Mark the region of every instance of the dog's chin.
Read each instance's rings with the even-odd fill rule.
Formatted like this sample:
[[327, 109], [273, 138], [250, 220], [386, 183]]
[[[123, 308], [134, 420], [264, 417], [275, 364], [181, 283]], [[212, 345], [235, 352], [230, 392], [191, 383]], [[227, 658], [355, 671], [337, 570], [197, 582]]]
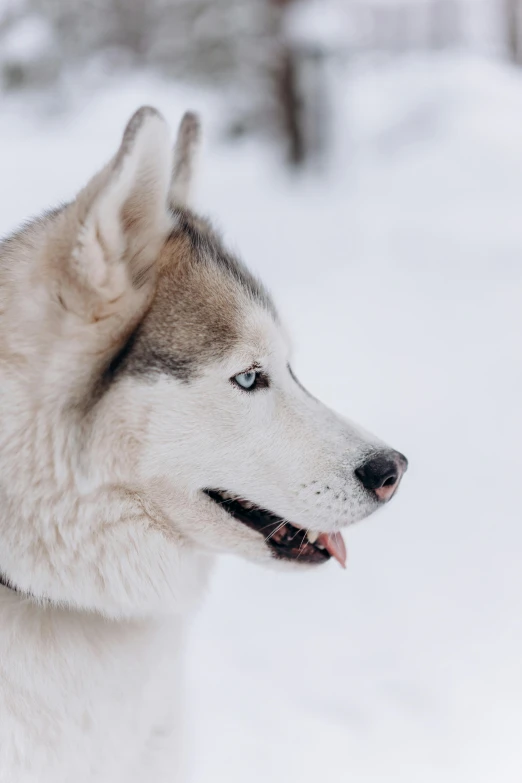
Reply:
[[207, 489], [203, 491], [209, 501], [218, 506], [224, 515], [231, 517], [259, 535], [259, 542], [263, 548], [256, 546], [239, 552], [251, 560], [267, 562], [267, 552], [272, 562], [276, 561], [282, 564], [300, 566], [315, 566], [327, 563], [333, 556], [344, 568], [346, 563], [346, 549], [341, 533], [323, 533], [309, 530], [285, 519], [273, 512], [223, 490]]

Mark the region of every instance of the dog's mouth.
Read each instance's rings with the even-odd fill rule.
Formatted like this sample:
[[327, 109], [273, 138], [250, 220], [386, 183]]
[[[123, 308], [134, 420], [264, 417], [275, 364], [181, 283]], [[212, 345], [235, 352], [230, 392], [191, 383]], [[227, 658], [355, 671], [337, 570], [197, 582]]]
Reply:
[[227, 491], [211, 489], [205, 489], [204, 493], [224, 510], [237, 520], [260, 533], [275, 557], [307, 564], [321, 564], [333, 557], [345, 568], [347, 555], [344, 541], [340, 532], [320, 533], [301, 528], [274, 513], [262, 508]]

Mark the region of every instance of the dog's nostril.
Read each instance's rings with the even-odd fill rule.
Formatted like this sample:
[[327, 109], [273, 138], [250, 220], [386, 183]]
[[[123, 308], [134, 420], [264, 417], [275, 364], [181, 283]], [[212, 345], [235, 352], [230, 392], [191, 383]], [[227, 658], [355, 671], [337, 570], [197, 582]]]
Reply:
[[400, 454], [393, 452], [382, 452], [374, 456], [361, 466], [355, 470], [355, 474], [366, 489], [374, 491], [380, 499], [386, 499], [391, 496], [405, 469], [405, 459]]

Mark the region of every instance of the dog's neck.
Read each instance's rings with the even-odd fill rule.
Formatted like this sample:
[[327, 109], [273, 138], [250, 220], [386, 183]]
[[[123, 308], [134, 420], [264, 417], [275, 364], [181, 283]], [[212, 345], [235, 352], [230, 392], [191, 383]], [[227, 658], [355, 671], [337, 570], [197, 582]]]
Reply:
[[[21, 392], [12, 395], [13, 406], [3, 418], [0, 439], [10, 447], [0, 449], [2, 503], [0, 509], [0, 585], [15, 595], [74, 609], [99, 613], [112, 619], [191, 612], [203, 598], [213, 558], [174, 528], [170, 516], [143, 491], [131, 490], [134, 465], [126, 441], [103, 436], [114, 413], [111, 398], [100, 402], [90, 420], [91, 430], [101, 434], [102, 448], [85, 435], [84, 415], [75, 409], [64, 419], [62, 399], [58, 410], [54, 400], [41, 402], [35, 411], [17, 412], [15, 401], [20, 399]], [[7, 422], [17, 421], [6, 434]], [[37, 466], [39, 480], [35, 481], [34, 466]]]

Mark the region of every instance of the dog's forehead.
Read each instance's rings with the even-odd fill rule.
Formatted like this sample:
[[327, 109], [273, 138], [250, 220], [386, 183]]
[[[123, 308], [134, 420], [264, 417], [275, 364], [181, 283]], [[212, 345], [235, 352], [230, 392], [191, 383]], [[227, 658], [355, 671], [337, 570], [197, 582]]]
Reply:
[[[176, 208], [173, 212], [175, 225], [169, 240], [178, 240], [179, 245], [183, 247], [183, 260], [193, 262], [188, 264], [195, 276], [211, 276], [218, 291], [228, 297], [231, 291], [236, 296], [246, 296], [251, 300], [265, 308], [277, 320], [276, 308], [266, 288], [256, 276], [252, 274], [242, 262], [224, 246], [223, 242], [217, 231], [213, 228], [208, 220], [186, 209]], [[170, 253], [170, 261], [180, 260], [175, 248]], [[165, 250], [169, 251], [168, 243]]]
[[174, 214], [174, 228], [163, 249], [160, 261], [161, 271], [156, 294], [147, 314], [137, 331], [125, 363], [125, 371], [152, 377], [159, 373], [168, 374], [183, 380], [189, 380], [208, 362], [225, 357], [232, 348], [244, 342], [247, 332], [254, 336], [257, 329], [248, 327], [258, 326], [257, 334], [267, 322], [275, 325], [279, 320], [272, 300], [261, 282], [233, 255], [226, 250], [220, 238], [207, 221], [186, 210], [175, 209]]

